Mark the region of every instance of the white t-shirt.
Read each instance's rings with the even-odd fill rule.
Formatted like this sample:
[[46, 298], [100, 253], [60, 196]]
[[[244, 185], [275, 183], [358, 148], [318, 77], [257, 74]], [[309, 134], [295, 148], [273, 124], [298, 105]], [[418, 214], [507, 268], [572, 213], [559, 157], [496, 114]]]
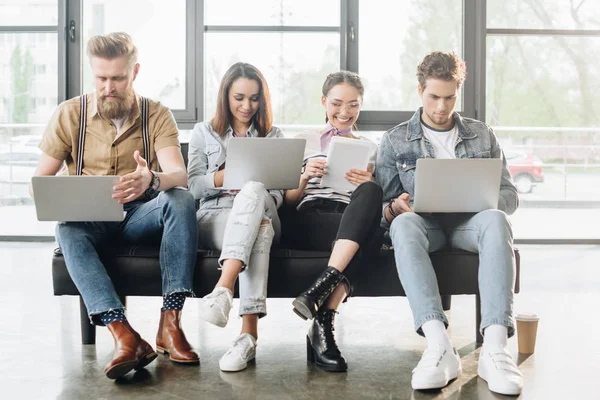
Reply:
[[449, 130], [445, 131], [435, 130], [421, 122], [424, 135], [432, 145], [434, 149], [434, 158], [447, 159], [456, 158], [455, 151], [455, 146], [458, 136], [458, 132], [456, 124]]
[[123, 126], [125, 121], [126, 121], [127, 117], [124, 117], [120, 119], [111, 119], [111, 120], [116, 128], [117, 132], [117, 135], [119, 135]]

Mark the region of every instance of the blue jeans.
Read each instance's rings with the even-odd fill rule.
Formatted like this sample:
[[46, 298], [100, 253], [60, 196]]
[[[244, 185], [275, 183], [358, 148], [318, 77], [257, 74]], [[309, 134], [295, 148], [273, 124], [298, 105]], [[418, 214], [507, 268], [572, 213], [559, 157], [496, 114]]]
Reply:
[[481, 322], [480, 331], [484, 335], [484, 328], [496, 324], [507, 326], [510, 338], [514, 333], [513, 300], [515, 277], [515, 265], [512, 228], [505, 213], [498, 210], [486, 210], [475, 214], [440, 214], [420, 215], [413, 213], [403, 213], [392, 221], [390, 232], [399, 277], [412, 309], [416, 331], [423, 336], [421, 327], [427, 320], [440, 320], [448, 327], [448, 321], [443, 311], [436, 276], [428, 254], [442, 248], [447, 244], [454, 248], [479, 253], [479, 288], [481, 300]]
[[187, 190], [176, 188], [160, 193], [157, 197], [147, 202], [136, 201], [125, 204], [126, 217], [122, 222], [61, 222], [57, 224], [56, 231], [57, 241], [64, 256], [67, 268], [84, 301], [92, 322], [101, 325], [99, 319], [94, 316], [107, 311], [124, 308], [108, 274], [98, 255], [98, 250], [105, 246], [119, 242], [131, 244], [143, 244], [160, 243], [160, 262], [162, 278], [162, 289], [164, 295], [180, 292], [193, 294], [193, 274], [197, 251], [197, 225], [195, 215], [195, 205], [193, 195]]

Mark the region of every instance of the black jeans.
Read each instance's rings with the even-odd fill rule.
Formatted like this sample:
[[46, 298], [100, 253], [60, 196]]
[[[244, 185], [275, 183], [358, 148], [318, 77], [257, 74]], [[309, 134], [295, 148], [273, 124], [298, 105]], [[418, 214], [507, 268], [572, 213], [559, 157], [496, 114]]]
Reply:
[[380, 226], [382, 205], [382, 189], [375, 181], [369, 181], [358, 186], [352, 194], [349, 204], [327, 199], [319, 199], [308, 202], [299, 210], [293, 210], [287, 209], [282, 212], [282, 241], [286, 247], [305, 250], [331, 250], [335, 241], [339, 239], [352, 240], [360, 245], [359, 252], [345, 270], [344, 274], [354, 287], [356, 281], [360, 281], [366, 265], [370, 264], [377, 255], [380, 248], [384, 231]]

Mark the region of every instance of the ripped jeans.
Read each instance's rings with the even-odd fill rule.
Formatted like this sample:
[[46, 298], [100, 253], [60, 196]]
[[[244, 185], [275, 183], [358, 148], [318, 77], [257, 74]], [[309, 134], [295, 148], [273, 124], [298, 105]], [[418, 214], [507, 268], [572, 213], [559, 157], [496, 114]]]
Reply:
[[[203, 248], [221, 250], [219, 261], [220, 266], [226, 258], [240, 260], [244, 265], [239, 277], [240, 308], [239, 315], [258, 314], [260, 318], [266, 315], [266, 304], [268, 276], [271, 244], [279, 242], [281, 229], [275, 201], [261, 183], [248, 181], [234, 198], [221, 198], [218, 205], [199, 209], [197, 215], [199, 234], [199, 247]], [[269, 224], [262, 224], [262, 220], [268, 220]]]

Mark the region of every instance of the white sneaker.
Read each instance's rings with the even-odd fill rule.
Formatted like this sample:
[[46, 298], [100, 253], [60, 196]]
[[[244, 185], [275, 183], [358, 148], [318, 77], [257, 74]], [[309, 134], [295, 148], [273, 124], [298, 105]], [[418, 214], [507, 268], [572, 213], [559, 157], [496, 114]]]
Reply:
[[483, 345], [481, 349], [478, 367], [478, 375], [487, 382], [490, 391], [506, 395], [520, 395], [523, 385], [523, 377], [512, 357], [505, 347], [499, 346], [487, 346]]
[[247, 333], [243, 333], [235, 339], [232, 345], [220, 360], [219, 364], [221, 371], [232, 372], [241, 371], [247, 367], [248, 362], [254, 359], [256, 354], [256, 339], [251, 335]]
[[449, 381], [460, 376], [462, 369], [460, 358], [455, 349], [448, 349], [441, 345], [433, 347], [428, 347], [424, 353], [416, 368], [414, 368], [411, 383], [413, 389], [418, 390], [443, 388], [447, 385]]
[[232, 307], [233, 299], [233, 295], [231, 291], [224, 287], [216, 287], [211, 293], [203, 297], [202, 303], [200, 307], [200, 318], [205, 321], [220, 327], [225, 327], [228, 321], [229, 314]]

